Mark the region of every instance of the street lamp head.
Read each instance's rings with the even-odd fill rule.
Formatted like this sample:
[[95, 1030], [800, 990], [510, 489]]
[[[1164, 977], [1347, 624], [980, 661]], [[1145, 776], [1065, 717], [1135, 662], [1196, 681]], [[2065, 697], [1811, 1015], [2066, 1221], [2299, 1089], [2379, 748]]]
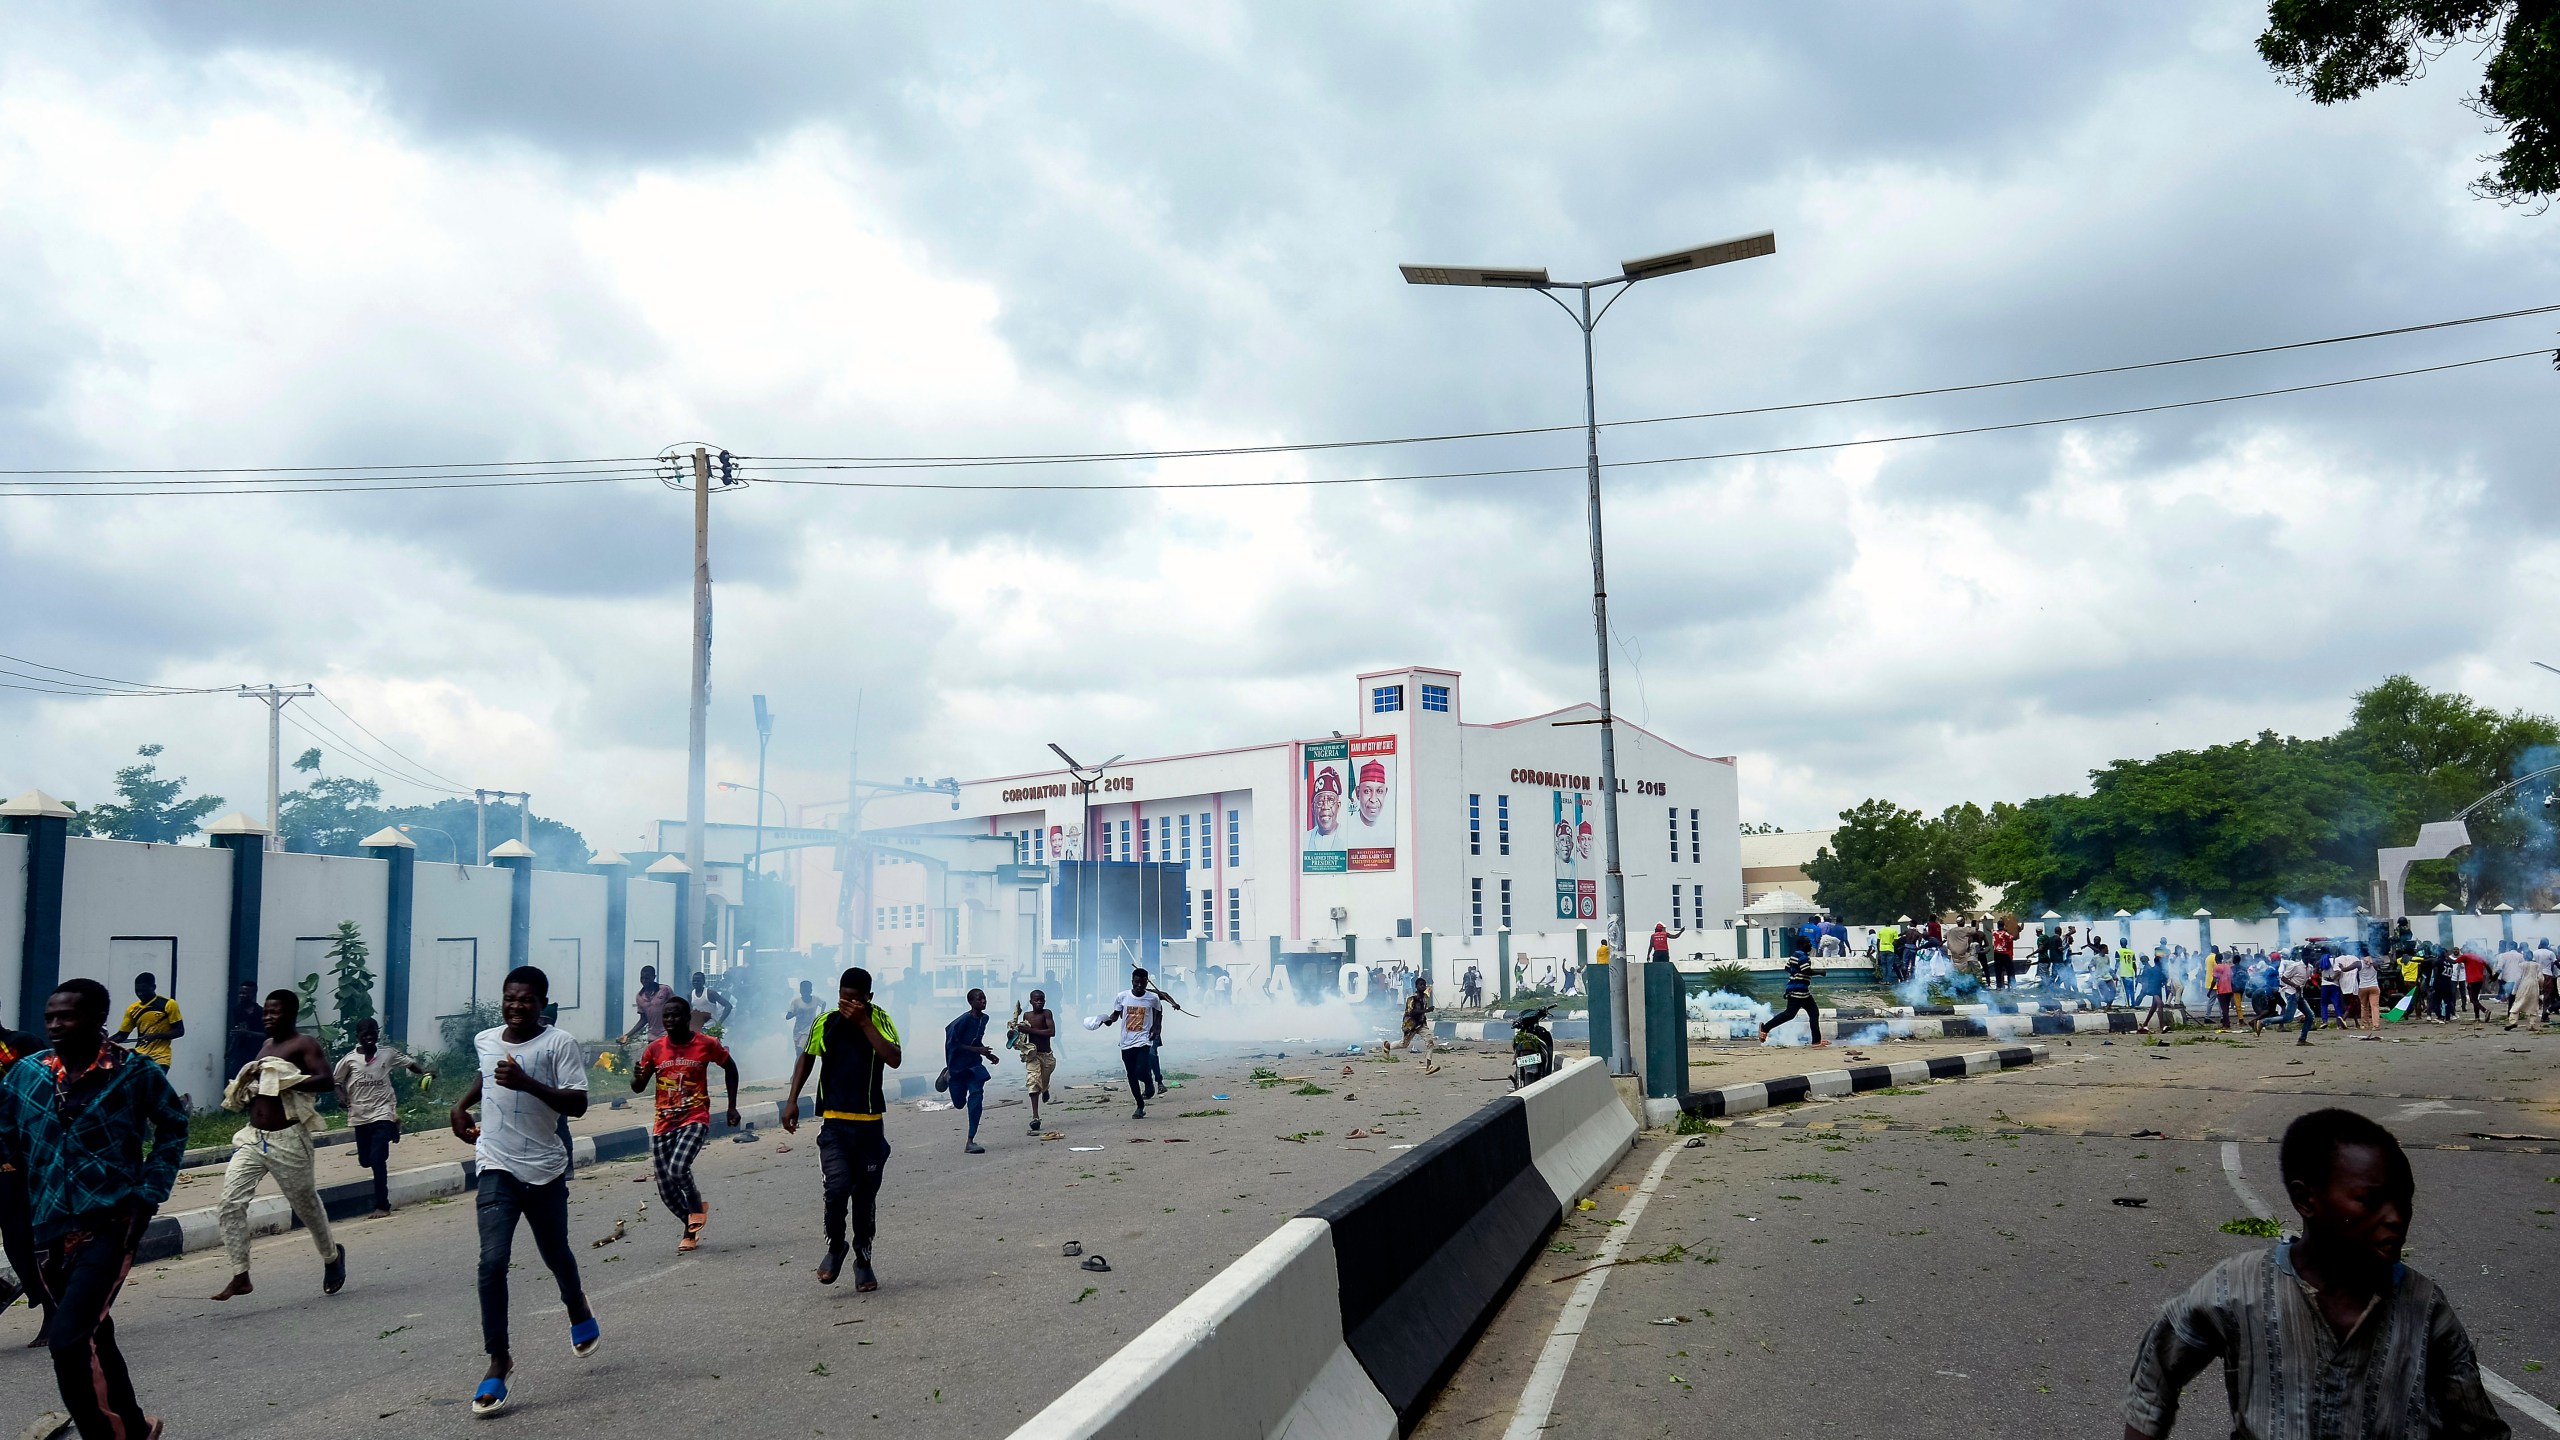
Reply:
[[1630, 282], [1774, 254], [1776, 246], [1773, 230], [1627, 261], [1622, 264], [1622, 278]]
[[770, 740], [774, 717], [768, 706], [766, 697], [760, 693], [752, 696], [754, 718], [760, 740]]
[[1400, 265], [1399, 269], [1409, 284], [1503, 288], [1545, 288], [1551, 283], [1546, 268], [1497, 268], [1412, 265]]

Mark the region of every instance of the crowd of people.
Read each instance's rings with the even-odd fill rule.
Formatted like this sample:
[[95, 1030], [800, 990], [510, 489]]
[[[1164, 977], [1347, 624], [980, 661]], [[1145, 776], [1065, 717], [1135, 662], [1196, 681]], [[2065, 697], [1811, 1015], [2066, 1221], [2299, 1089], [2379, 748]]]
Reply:
[[[2211, 1023], [2225, 1030], [2300, 1023], [2303, 1037], [2319, 1027], [2373, 1031], [2388, 1018], [2450, 1025], [2459, 1021], [2540, 1027], [2560, 1014], [2560, 958], [2549, 939], [2503, 940], [2493, 949], [2418, 941], [2405, 920], [2367, 940], [2315, 938], [2282, 949], [2243, 944], [2192, 949], [2161, 938], [2147, 951], [2074, 925], [2022, 935], [2013, 920], [1979, 919], [1876, 927], [1866, 954], [1879, 982], [1892, 989], [1939, 981], [1952, 993], [2022, 991], [2140, 1013], [2145, 1032], [2177, 1023]], [[1839, 955], [1838, 940], [1807, 927], [1796, 944], [1819, 955], [1826, 940]]]

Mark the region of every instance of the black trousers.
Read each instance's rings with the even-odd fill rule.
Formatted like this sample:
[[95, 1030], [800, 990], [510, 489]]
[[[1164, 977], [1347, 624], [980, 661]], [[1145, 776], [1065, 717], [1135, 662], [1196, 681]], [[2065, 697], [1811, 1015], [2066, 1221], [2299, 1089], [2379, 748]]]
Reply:
[[368, 1122], [353, 1126], [358, 1163], [370, 1170], [375, 1210], [390, 1209], [387, 1181], [387, 1167], [390, 1150], [400, 1133], [398, 1120]]
[[817, 1139], [825, 1189], [824, 1231], [832, 1246], [847, 1242], [847, 1211], [851, 1211], [852, 1245], [867, 1254], [876, 1234], [876, 1204], [890, 1150], [882, 1120], [822, 1120]]
[[562, 1301], [574, 1317], [584, 1306], [582, 1283], [568, 1235], [568, 1183], [566, 1175], [540, 1186], [525, 1184], [507, 1171], [483, 1171], [478, 1175], [476, 1200], [479, 1243], [478, 1290], [486, 1353], [494, 1356], [510, 1352], [508, 1275], [515, 1232], [520, 1218], [531, 1228], [540, 1257], [554, 1276]]
[[43, 1248], [40, 1263], [45, 1283], [56, 1299], [44, 1330], [64, 1406], [83, 1440], [141, 1440], [149, 1424], [138, 1402], [108, 1312], [131, 1268], [130, 1218], [118, 1213], [84, 1218], [82, 1229]]
[[1789, 995], [1786, 1009], [1762, 1024], [1761, 1029], [1764, 1037], [1776, 1028], [1787, 1023], [1799, 1012], [1807, 1018], [1811, 1041], [1821, 1043], [1818, 1008], [1810, 997]]
[[41, 1265], [31, 1228], [31, 1204], [24, 1173], [12, 1168], [0, 1170], [0, 1249], [19, 1278], [31, 1308], [50, 1307], [52, 1293], [41, 1272]]
[[1153, 1093], [1151, 1080], [1152, 1062], [1152, 1047], [1141, 1046], [1124, 1048], [1120, 1051], [1125, 1073], [1132, 1093], [1141, 1108], [1145, 1099]]

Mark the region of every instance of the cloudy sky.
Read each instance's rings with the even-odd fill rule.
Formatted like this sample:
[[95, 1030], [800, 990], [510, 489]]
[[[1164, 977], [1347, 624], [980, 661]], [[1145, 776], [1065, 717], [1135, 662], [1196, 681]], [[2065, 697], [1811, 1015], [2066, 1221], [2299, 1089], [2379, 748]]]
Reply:
[[[1397, 261], [1544, 265], [1573, 278], [1674, 246], [1770, 227], [1776, 257], [1642, 285], [1600, 330], [1601, 418], [1624, 420], [1949, 385], [2325, 336], [2560, 301], [2560, 223], [2470, 197], [2489, 139], [2457, 102], [2477, 76], [2466, 54], [2411, 88], [2325, 111], [2285, 90], [2254, 57], [2251, 4], [1350, 4], [285, 6], [173, 0], [82, 8], [0, 2], [0, 440], [15, 467], [345, 466], [642, 457], [697, 439], [752, 457], [961, 455], [1259, 445], [1567, 424], [1580, 418], [1575, 331], [1535, 294], [1404, 286]], [[1613, 470], [1608, 503], [1622, 711], [1696, 750], [1742, 756], [1744, 816], [1804, 826], [1874, 793], [1929, 806], [2067, 789], [2111, 757], [2339, 723], [2352, 691], [2400, 669], [2503, 706], [2560, 704], [2548, 620], [2560, 376], [2532, 359], [2278, 399], [1959, 439]], [[1462, 669], [1472, 719], [1503, 719], [1587, 696], [1592, 662], [1581, 478], [1565, 473], [1308, 488], [1031, 495], [763, 484], [716, 501], [715, 778], [752, 779], [752, 691], [778, 710], [773, 789], [793, 802], [839, 792], [858, 702], [866, 772], [967, 775], [1035, 769], [1050, 738], [1097, 753], [1191, 750], [1346, 727], [1353, 671], [1414, 661]], [[314, 681], [404, 758], [461, 783], [521, 789], [607, 844], [682, 806], [690, 502], [644, 477], [629, 482], [409, 492], [0, 497], [0, 651], [45, 665], [175, 686]], [[1994, 392], [1609, 430], [1603, 458], [1627, 462], [2062, 416], [2475, 359], [2554, 343], [2551, 318]], [[0, 784], [95, 800], [136, 744], [244, 803], [262, 786], [263, 715], [237, 697], [66, 700], [0, 688]], [[1574, 465], [1578, 433], [1306, 454], [899, 474], [747, 467], [762, 478], [1040, 483], [1301, 479]]]

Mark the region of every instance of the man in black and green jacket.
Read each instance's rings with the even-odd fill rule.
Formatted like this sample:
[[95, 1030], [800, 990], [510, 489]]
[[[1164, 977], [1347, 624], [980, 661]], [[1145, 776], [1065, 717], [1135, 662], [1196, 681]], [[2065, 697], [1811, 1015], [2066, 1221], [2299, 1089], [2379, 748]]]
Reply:
[[86, 1440], [157, 1436], [160, 1424], [140, 1409], [108, 1314], [152, 1217], [170, 1195], [187, 1139], [187, 1115], [161, 1066], [150, 1059], [105, 1043], [109, 994], [93, 979], [64, 981], [46, 1000], [45, 1030], [52, 1047], [0, 1071], [0, 1145], [25, 1177], [41, 1275], [55, 1302], [44, 1332], [66, 1410]]

